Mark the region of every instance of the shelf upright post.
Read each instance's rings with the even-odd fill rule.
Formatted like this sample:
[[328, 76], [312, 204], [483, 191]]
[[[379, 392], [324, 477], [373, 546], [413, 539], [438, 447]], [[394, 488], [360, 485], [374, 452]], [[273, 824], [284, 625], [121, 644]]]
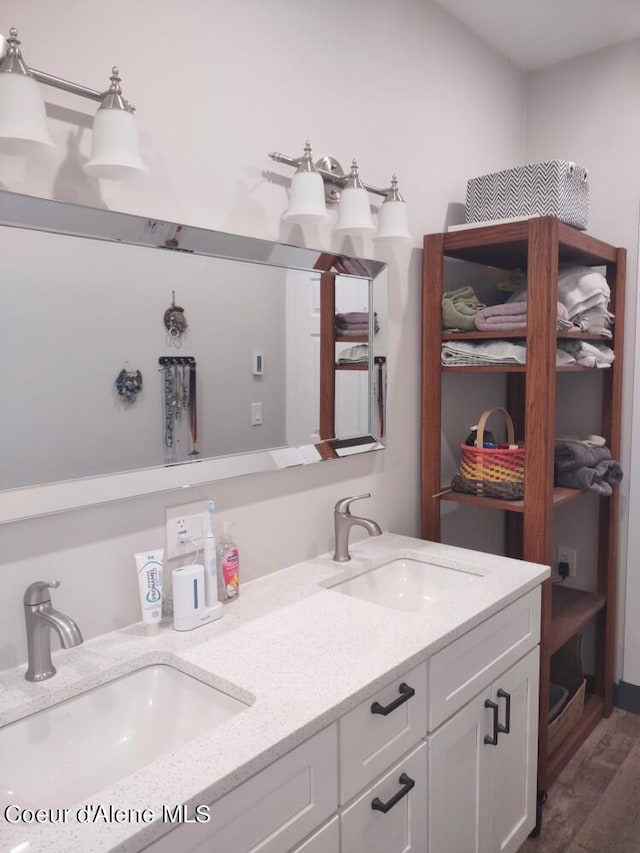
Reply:
[[[529, 234], [527, 264], [528, 302], [527, 317], [525, 410], [525, 483], [523, 529], [523, 559], [550, 565], [552, 559], [554, 458], [556, 410], [556, 333], [558, 262], [558, 220], [549, 216], [528, 221]], [[549, 686], [550, 658], [545, 647], [551, 626], [551, 580], [546, 580], [542, 586], [539, 752], [538, 788], [543, 791], [547, 788], [547, 769]]]
[[[600, 497], [598, 553], [598, 592], [606, 596], [607, 605], [598, 617], [596, 651], [596, 694], [603, 696], [603, 715], [609, 717], [613, 708], [613, 699], [615, 644], [615, 621], [617, 590], [617, 534], [619, 503], [619, 488], [614, 488], [611, 497]], [[613, 459], [619, 460], [622, 454], [621, 441], [622, 378], [624, 343], [624, 302], [626, 271], [626, 248], [617, 248], [616, 262], [606, 265], [606, 276], [611, 292], [610, 309], [616, 318], [613, 346], [615, 356], [612, 366], [603, 372], [602, 393], [602, 433], [606, 440]]]
[[422, 435], [421, 439], [422, 517], [422, 538], [433, 541], [440, 541], [440, 499], [434, 496], [441, 490], [442, 374], [441, 365], [443, 276], [444, 272], [444, 234], [432, 234], [424, 237], [423, 267], [422, 320]]
[[335, 273], [323, 271], [320, 277], [320, 421], [319, 426], [321, 440], [328, 440], [335, 438], [335, 336]]

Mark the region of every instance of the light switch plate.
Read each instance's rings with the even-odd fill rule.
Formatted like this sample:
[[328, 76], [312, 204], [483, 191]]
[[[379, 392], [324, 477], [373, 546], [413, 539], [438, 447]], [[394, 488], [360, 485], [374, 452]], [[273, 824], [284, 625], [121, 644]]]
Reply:
[[255, 426], [263, 424], [263, 407], [262, 402], [256, 402], [251, 404], [251, 425]]

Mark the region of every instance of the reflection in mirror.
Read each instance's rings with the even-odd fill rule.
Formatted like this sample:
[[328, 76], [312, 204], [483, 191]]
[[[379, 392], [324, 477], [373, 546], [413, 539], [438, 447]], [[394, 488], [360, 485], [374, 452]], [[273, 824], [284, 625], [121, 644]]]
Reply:
[[275, 469], [382, 447], [386, 374], [386, 272], [383, 264], [105, 211], [0, 192], [0, 251], [4, 297], [1, 336], [6, 365], [11, 364], [10, 390], [0, 428], [0, 521], [262, 470]]

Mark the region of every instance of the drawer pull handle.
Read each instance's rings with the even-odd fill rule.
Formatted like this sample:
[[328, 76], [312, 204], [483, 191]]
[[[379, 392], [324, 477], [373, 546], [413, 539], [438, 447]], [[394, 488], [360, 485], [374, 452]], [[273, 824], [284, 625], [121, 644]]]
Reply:
[[510, 694], [502, 689], [497, 690], [497, 697], [506, 699], [505, 708], [505, 721], [504, 725], [500, 724], [498, 726], [498, 732], [506, 734], [510, 733], [511, 700]]
[[388, 802], [384, 803], [376, 796], [371, 802], [371, 808], [385, 813], [391, 810], [402, 798], [408, 794], [411, 789], [415, 786], [415, 781], [409, 777], [406, 773], [402, 773], [399, 778], [399, 783], [403, 786]]
[[386, 716], [415, 695], [415, 690], [404, 682], [399, 685], [398, 691], [401, 695], [387, 706], [382, 706], [378, 701], [374, 701], [371, 706], [371, 713]]
[[492, 729], [493, 727], [492, 735], [484, 735], [484, 743], [490, 745], [497, 745], [498, 741], [499, 726], [498, 723], [498, 715], [499, 705], [486, 698], [484, 705], [485, 708], [490, 708], [492, 711]]

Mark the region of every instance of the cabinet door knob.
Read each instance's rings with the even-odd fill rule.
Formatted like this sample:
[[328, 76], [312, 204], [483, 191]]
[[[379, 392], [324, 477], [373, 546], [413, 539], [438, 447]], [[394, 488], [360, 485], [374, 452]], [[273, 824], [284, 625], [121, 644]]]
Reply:
[[384, 803], [376, 796], [371, 802], [371, 808], [386, 813], [396, 805], [402, 798], [408, 794], [411, 789], [415, 786], [415, 781], [409, 777], [406, 773], [402, 773], [399, 778], [399, 783], [403, 786], [390, 800]]
[[505, 707], [505, 720], [504, 725], [500, 724], [498, 726], [498, 732], [506, 734], [510, 733], [511, 700], [510, 694], [502, 689], [498, 689], [497, 694], [497, 698], [503, 698], [506, 700]]
[[375, 700], [370, 707], [371, 713], [386, 716], [415, 695], [415, 690], [404, 682], [399, 685], [398, 691], [401, 695], [387, 706], [383, 706]]
[[498, 721], [498, 712], [499, 708], [498, 704], [486, 698], [484, 705], [485, 708], [490, 708], [492, 711], [492, 735], [484, 735], [484, 743], [490, 745], [497, 745], [499, 728]]

